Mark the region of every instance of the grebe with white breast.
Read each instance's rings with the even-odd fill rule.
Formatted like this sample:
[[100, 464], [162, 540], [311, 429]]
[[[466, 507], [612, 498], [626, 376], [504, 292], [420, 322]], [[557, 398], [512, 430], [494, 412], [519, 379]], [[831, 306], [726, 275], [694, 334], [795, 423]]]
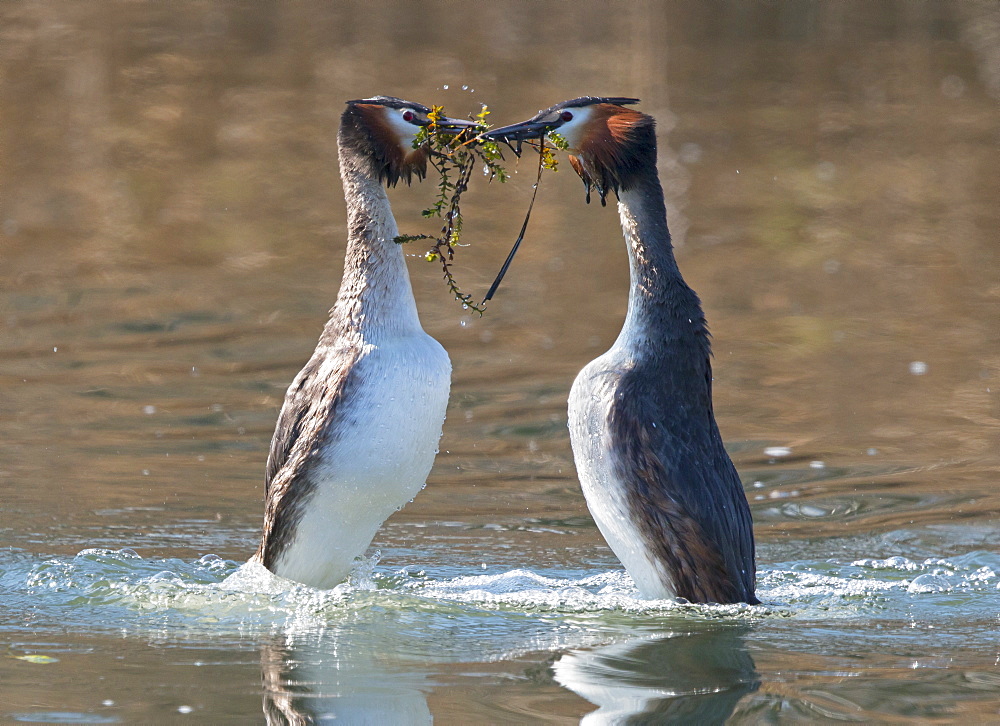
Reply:
[[750, 509], [739, 477], [725, 449], [713, 413], [709, 331], [697, 295], [684, 281], [674, 258], [662, 189], [657, 175], [655, 119], [628, 107], [639, 99], [616, 97], [582, 97], [554, 105], [524, 122], [489, 131], [486, 137], [514, 144], [556, 131], [568, 144], [571, 164], [587, 185], [587, 201], [595, 188], [603, 205], [608, 192], [615, 192], [629, 257], [631, 283], [625, 324], [612, 348], [583, 368], [574, 382], [569, 399], [569, 427], [576, 466], [588, 506], [602, 534], [646, 598], [682, 598], [695, 603], [755, 603], [755, 550]]
[[[383, 521], [413, 498], [424, 485], [435, 457], [449, 397], [451, 366], [447, 351], [421, 328], [401, 246], [393, 240], [399, 234], [384, 187], [425, 176], [428, 148], [412, 148], [418, 131], [430, 124], [428, 107], [392, 97], [380, 96], [348, 102], [338, 134], [340, 170], [348, 211], [348, 235], [344, 272], [338, 296], [314, 353], [289, 387], [277, 422], [266, 467], [264, 524], [261, 541], [254, 559], [279, 576], [319, 588], [330, 588], [347, 578], [355, 558], [363, 554]], [[467, 120], [439, 119], [437, 131], [456, 133], [475, 125]]]

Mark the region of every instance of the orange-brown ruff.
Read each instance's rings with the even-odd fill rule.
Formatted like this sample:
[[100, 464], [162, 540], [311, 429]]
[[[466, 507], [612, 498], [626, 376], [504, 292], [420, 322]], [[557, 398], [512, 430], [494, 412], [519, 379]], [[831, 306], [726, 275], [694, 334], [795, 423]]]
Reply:
[[587, 186], [588, 194], [591, 187], [596, 188], [603, 204], [608, 193], [626, 187], [641, 169], [648, 154], [648, 144], [652, 136], [655, 151], [655, 122], [652, 117], [629, 108], [610, 104], [601, 104], [593, 107], [593, 114], [589, 120], [580, 143], [579, 156], [572, 154], [568, 157], [572, 166]]
[[654, 118], [626, 107], [638, 99], [584, 97], [555, 105], [527, 121], [489, 132], [488, 137], [515, 144], [556, 130], [567, 142], [572, 164], [585, 183], [589, 202], [591, 188], [596, 188], [603, 204], [612, 190], [618, 197], [621, 222], [629, 258], [631, 279], [628, 310], [623, 327], [612, 348], [583, 368], [574, 382], [569, 399], [569, 429], [580, 482], [594, 520], [645, 598], [679, 597], [698, 603], [755, 603], [755, 554], [750, 511], [739, 477], [725, 449], [713, 414], [711, 356], [708, 328], [696, 293], [684, 282], [673, 254], [662, 190], [657, 174]]

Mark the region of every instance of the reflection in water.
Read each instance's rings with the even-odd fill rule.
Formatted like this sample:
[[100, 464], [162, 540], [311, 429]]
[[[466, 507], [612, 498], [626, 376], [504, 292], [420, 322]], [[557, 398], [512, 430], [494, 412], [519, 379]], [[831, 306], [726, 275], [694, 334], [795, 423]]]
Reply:
[[712, 724], [725, 722], [743, 696], [758, 689], [760, 679], [742, 638], [746, 628], [725, 627], [701, 632], [677, 632], [650, 639], [637, 639], [592, 650], [572, 651], [553, 664], [556, 681], [600, 707], [582, 719], [583, 724], [610, 724], [639, 722]]
[[[295, 644], [293, 637], [279, 638], [262, 646], [261, 671], [263, 690], [263, 710], [268, 726], [285, 725], [295, 726], [332, 721], [350, 724], [429, 724], [433, 721], [422, 687], [422, 676], [416, 672], [396, 673], [379, 664], [376, 653], [339, 640], [333, 633], [333, 647], [318, 648], [303, 641]], [[328, 633], [320, 639], [328, 646], [332, 636]]]
[[[52, 683], [37, 686], [37, 673], [25, 671], [20, 682], [4, 673], [40, 656], [71, 660], [60, 633], [87, 631], [105, 641], [127, 633], [126, 649], [150, 642], [196, 653], [196, 666], [237, 662], [206, 689], [204, 671], [174, 667], [172, 678], [146, 677], [175, 695], [180, 681], [197, 683], [203, 691], [216, 689], [215, 713], [232, 713], [231, 693], [247, 696], [240, 713], [259, 714], [260, 699], [247, 685], [264, 679], [265, 708], [274, 723], [315, 721], [338, 717], [353, 722], [428, 722], [428, 710], [445, 723], [526, 723], [541, 720], [541, 714], [571, 710], [577, 717], [591, 709], [581, 698], [600, 706], [592, 721], [626, 718], [621, 713], [658, 722], [684, 717], [700, 723], [726, 716], [761, 721], [767, 715], [784, 716], [789, 707], [814, 717], [821, 691], [823, 712], [856, 717], [861, 703], [867, 721], [881, 721], [899, 712], [932, 716], [939, 710], [943, 688], [951, 690], [979, 720], [995, 714], [995, 694], [986, 689], [998, 656], [995, 638], [1000, 557], [994, 527], [971, 538], [963, 526], [962, 547], [982, 547], [980, 552], [918, 561], [896, 556], [843, 563], [844, 552], [813, 561], [802, 551], [788, 564], [761, 570], [760, 594], [766, 606], [692, 606], [637, 599], [634, 584], [620, 569], [568, 580], [519, 569], [477, 576], [444, 576], [460, 540], [450, 538], [451, 549], [432, 547], [434, 560], [425, 551], [407, 550], [406, 559], [424, 560], [435, 575], [386, 571], [360, 573], [356, 583], [328, 591], [289, 585], [257, 565], [242, 566], [211, 555], [192, 561], [142, 557], [133, 551], [88, 549], [70, 558], [0, 551], [0, 582], [6, 607], [0, 612], [0, 634], [13, 635], [12, 658], [0, 659], [0, 679], [9, 702], [49, 702]], [[164, 722], [156, 699], [123, 722]], [[51, 669], [60, 686], [79, 678], [80, 668]], [[921, 544], [938, 551], [958, 533], [941, 531], [939, 542]], [[119, 642], [112, 657], [87, 654], [88, 664], [101, 658], [114, 661], [123, 647]], [[242, 658], [240, 651], [263, 648], [263, 658]], [[768, 683], [766, 693], [751, 694], [758, 679]], [[644, 633], [651, 635], [619, 645], [607, 645]], [[481, 540], [482, 530], [467, 530], [470, 540]], [[567, 654], [549, 671], [552, 654]], [[858, 546], [872, 553], [880, 549], [871, 542]], [[113, 688], [124, 691], [128, 684], [115, 680]], [[509, 533], [520, 541], [535, 534]], [[546, 678], [534, 678], [540, 663]]]

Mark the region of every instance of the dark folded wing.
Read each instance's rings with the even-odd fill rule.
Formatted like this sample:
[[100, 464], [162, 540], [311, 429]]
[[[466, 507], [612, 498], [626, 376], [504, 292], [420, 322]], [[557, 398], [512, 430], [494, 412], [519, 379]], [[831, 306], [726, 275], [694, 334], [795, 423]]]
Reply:
[[314, 486], [311, 468], [319, 459], [317, 454], [336, 432], [337, 414], [352, 381], [356, 379], [356, 367], [360, 354], [358, 350], [347, 348], [339, 351], [318, 350], [294, 380], [287, 393], [275, 430], [267, 463], [265, 486], [265, 513], [262, 537], [257, 556], [269, 569], [292, 538]]
[[739, 477], [724, 447], [712, 414], [710, 379], [701, 390], [690, 391], [691, 370], [682, 379], [679, 371], [658, 376], [656, 370], [638, 368], [622, 373], [609, 418], [616, 470], [627, 490], [631, 512], [648, 546], [670, 571], [678, 595], [694, 602], [756, 602], [754, 550], [751, 516]]
[[298, 374], [287, 391], [272, 438], [266, 467], [265, 486], [265, 498], [268, 493], [273, 479], [286, 462], [292, 449], [302, 433], [303, 421], [316, 402], [313, 397], [320, 382], [316, 378], [316, 374], [323, 361], [315, 355]]

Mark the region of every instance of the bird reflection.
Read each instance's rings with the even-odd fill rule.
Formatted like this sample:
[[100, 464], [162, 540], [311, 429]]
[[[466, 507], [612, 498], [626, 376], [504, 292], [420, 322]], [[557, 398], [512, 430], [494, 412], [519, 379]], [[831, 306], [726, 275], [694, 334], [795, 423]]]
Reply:
[[[433, 720], [422, 688], [422, 677], [392, 672], [377, 662], [371, 653], [343, 653], [337, 647], [325, 648], [290, 645], [282, 638], [278, 641], [263, 645], [261, 660], [264, 716], [269, 726], [301, 726], [325, 723], [372, 725], [397, 724], [431, 724]], [[321, 642], [331, 644], [327, 636]]]
[[589, 726], [600, 724], [671, 723], [722, 724], [732, 715], [737, 704], [745, 695], [754, 692], [760, 685], [759, 675], [742, 639], [748, 629], [727, 627], [708, 631], [671, 633], [653, 638], [641, 638], [590, 650], [571, 650], [552, 665], [556, 681], [599, 707], [580, 722]]

